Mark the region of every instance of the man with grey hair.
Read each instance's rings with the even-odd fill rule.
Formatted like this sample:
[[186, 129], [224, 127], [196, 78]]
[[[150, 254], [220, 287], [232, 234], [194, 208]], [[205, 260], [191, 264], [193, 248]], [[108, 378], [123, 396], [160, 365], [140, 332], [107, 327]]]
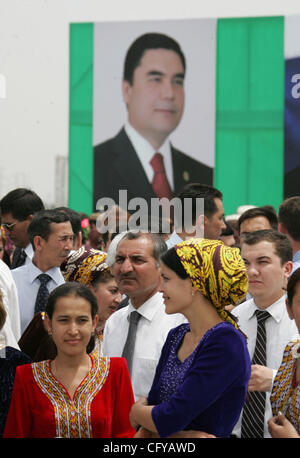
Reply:
[[147, 396], [152, 383], [162, 347], [170, 330], [186, 320], [182, 314], [166, 315], [162, 295], [159, 291], [160, 283], [160, 273], [159, 260], [161, 255], [166, 249], [166, 244], [160, 235], [148, 232], [128, 231], [117, 245], [115, 261], [112, 270], [121, 292], [129, 297], [128, 305], [115, 312], [106, 322], [103, 341], [103, 355], [108, 356], [123, 356], [127, 359], [128, 367], [130, 372], [134, 395], [137, 400], [141, 396]]

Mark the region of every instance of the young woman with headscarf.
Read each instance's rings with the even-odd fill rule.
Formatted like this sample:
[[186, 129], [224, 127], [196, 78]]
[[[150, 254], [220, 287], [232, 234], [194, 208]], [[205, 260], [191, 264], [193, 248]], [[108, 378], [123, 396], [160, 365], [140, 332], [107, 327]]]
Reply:
[[191, 239], [174, 246], [162, 258], [161, 268], [162, 282], [161, 291], [165, 300], [166, 314], [183, 313], [189, 322], [171, 330], [164, 345], [152, 387], [147, 398], [142, 398], [132, 407], [130, 417], [132, 426], [142, 426], [136, 437], [156, 436], [163, 437], [228, 437], [238, 419], [244, 403], [251, 371], [251, 364], [244, 335], [239, 331], [237, 323], [225, 308], [227, 305], [240, 303], [246, 295], [248, 284], [246, 270], [238, 249], [225, 246], [221, 241], [201, 239]]

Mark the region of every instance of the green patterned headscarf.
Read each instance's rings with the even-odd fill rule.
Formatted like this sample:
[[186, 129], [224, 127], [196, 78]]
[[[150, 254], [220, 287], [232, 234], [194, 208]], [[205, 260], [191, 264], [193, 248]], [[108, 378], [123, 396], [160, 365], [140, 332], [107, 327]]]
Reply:
[[225, 321], [229, 321], [237, 327], [236, 323], [225, 309], [225, 306], [231, 304], [235, 305], [241, 302], [245, 298], [248, 287], [248, 279], [244, 262], [240, 254], [239, 249], [226, 246], [223, 242], [217, 240], [199, 239], [190, 239], [174, 246], [176, 252], [185, 270], [195, 287], [215, 306], [220, 317]]

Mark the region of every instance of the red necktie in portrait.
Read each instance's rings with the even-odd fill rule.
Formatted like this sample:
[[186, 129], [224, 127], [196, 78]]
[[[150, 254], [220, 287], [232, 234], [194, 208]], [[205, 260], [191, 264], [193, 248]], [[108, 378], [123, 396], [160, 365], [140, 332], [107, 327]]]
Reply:
[[154, 174], [152, 182], [152, 186], [154, 191], [158, 198], [167, 197], [165, 198], [172, 199], [172, 191], [169, 183], [167, 177], [165, 170], [163, 157], [161, 153], [156, 152], [152, 158], [150, 163], [154, 171]]

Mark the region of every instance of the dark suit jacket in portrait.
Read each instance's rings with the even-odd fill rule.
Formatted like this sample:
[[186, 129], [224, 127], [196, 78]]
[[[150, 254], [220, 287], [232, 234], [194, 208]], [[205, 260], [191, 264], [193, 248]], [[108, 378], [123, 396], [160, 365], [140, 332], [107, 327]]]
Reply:
[[[95, 146], [94, 151], [94, 209], [98, 200], [103, 197], [108, 197], [113, 199], [117, 205], [119, 201], [119, 190], [126, 189], [128, 201], [136, 197], [142, 197], [148, 202], [156, 196], [133, 146], [123, 128], [115, 137]], [[213, 169], [210, 167], [192, 158], [171, 146], [173, 167], [174, 183], [174, 193], [176, 193], [186, 184], [195, 182], [212, 185], [213, 180]]]

